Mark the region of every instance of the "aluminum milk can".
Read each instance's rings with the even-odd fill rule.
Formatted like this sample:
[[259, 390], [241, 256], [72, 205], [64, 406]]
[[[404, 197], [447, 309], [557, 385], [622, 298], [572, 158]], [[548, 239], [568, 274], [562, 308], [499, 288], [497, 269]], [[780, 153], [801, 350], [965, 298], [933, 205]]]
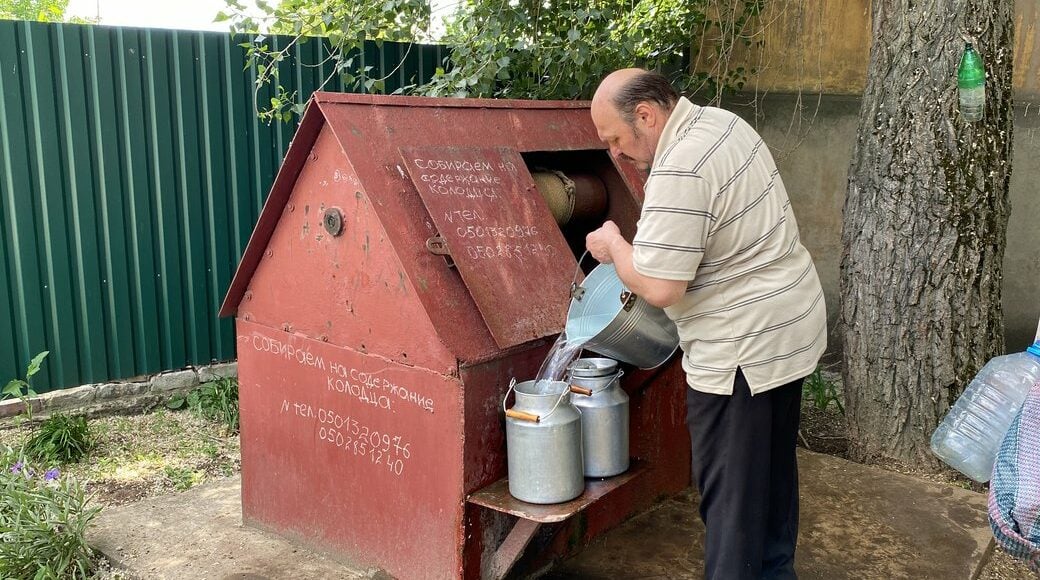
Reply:
[[574, 404], [581, 413], [584, 465], [584, 475], [588, 477], [609, 477], [625, 472], [629, 467], [629, 397], [620, 386], [620, 379], [623, 373], [617, 367], [617, 362], [608, 358], [580, 358], [570, 366], [570, 384], [590, 390], [591, 396], [574, 395]]
[[571, 402], [570, 385], [563, 381], [542, 380], [521, 382], [510, 387], [516, 394], [514, 408], [506, 410], [506, 435], [509, 491], [515, 498], [529, 503], [546, 504], [566, 502], [581, 495], [584, 490], [580, 413]]

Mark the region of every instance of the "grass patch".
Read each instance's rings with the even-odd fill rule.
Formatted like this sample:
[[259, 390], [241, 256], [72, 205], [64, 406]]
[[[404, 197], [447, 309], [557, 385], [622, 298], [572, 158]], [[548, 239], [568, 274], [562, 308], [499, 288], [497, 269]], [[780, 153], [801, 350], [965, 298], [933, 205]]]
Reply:
[[190, 413], [160, 410], [146, 415], [96, 418], [90, 422], [95, 435], [94, 448], [81, 462], [64, 467], [65, 471], [88, 483], [88, 489], [101, 505], [116, 505], [163, 493], [186, 490], [211, 478], [231, 476], [240, 470], [238, 436], [229, 436], [223, 426]]
[[815, 371], [804, 380], [803, 385], [803, 397], [809, 401], [817, 409], [822, 410], [826, 410], [833, 401], [839, 412], [844, 415], [844, 408], [841, 401], [842, 395], [839, 391], [836, 384], [824, 376], [822, 367], [817, 367]]
[[222, 423], [230, 433], [237, 433], [239, 429], [239, 416], [238, 383], [237, 378], [226, 377], [201, 385], [184, 396], [172, 399], [167, 405], [170, 409], [180, 409], [187, 408], [197, 415], [212, 421]]
[[42, 463], [76, 463], [88, 454], [93, 444], [92, 434], [86, 418], [82, 416], [71, 416], [56, 412], [31, 430], [31, 435], [25, 444], [24, 451], [29, 457]]

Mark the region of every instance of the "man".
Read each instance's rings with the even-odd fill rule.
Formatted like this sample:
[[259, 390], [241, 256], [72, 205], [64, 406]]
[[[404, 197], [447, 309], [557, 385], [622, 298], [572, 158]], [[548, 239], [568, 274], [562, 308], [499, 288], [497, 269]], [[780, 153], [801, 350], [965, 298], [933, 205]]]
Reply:
[[663, 308], [677, 324], [687, 380], [687, 421], [692, 443], [692, 472], [701, 494], [700, 513], [706, 527], [705, 576], [714, 580], [796, 578], [793, 566], [798, 520], [797, 467], [795, 453], [802, 380], [814, 370], [826, 346], [826, 316], [822, 290], [810, 255], [800, 243], [795, 218], [774, 161], [760, 136], [736, 115], [718, 108], [696, 106], [678, 95], [662, 75], [637, 69], [624, 69], [605, 77], [591, 103], [592, 122], [613, 156], [649, 169], [642, 212], [632, 244], [627, 243], [611, 221], [587, 236], [587, 250], [602, 263], [613, 263], [626, 286], [652, 304]]

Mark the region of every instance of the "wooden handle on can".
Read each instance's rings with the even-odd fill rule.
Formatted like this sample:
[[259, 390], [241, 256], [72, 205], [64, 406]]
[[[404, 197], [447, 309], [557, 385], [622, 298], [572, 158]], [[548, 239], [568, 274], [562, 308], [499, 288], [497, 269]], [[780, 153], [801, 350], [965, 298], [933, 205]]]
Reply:
[[591, 396], [593, 393], [591, 389], [589, 389], [574, 385], [570, 385], [570, 391], [573, 393], [579, 394], [587, 396]]
[[535, 423], [539, 422], [540, 418], [538, 415], [536, 415], [512, 409], [509, 409], [505, 411], [506, 416], [519, 420], [524, 421], [535, 422]]

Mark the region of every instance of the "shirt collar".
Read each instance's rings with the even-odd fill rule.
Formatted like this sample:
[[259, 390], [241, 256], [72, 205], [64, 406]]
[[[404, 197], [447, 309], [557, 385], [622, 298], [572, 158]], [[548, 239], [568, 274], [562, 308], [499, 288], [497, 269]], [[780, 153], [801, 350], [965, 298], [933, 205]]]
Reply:
[[666, 148], [674, 141], [680, 128], [694, 110], [697, 107], [685, 97], [680, 97], [672, 111], [667, 121], [657, 145], [654, 157], [654, 165], [658, 162]]

